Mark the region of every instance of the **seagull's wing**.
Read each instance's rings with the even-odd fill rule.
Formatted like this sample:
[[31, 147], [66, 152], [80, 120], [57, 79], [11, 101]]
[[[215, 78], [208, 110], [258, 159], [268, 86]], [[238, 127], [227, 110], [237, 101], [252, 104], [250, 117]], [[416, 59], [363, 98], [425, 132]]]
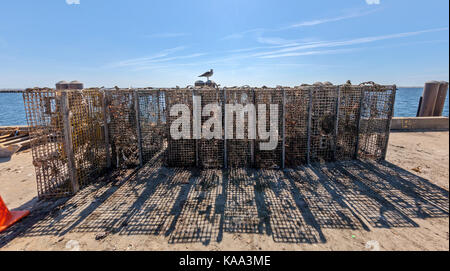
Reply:
[[198, 77], [203, 77], [208, 76], [209, 72], [206, 72], [201, 75]]

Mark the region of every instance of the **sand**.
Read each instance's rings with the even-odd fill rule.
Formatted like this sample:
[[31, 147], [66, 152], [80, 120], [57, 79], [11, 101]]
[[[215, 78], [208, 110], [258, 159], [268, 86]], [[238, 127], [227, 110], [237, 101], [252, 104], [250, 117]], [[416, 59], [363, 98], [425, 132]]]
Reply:
[[0, 235], [0, 250], [444, 250], [449, 251], [448, 189], [449, 157], [449, 132], [391, 133], [387, 162], [380, 164], [349, 162], [281, 171], [240, 169], [227, 172], [221, 170], [195, 171], [146, 166], [129, 180], [123, 181], [121, 177], [109, 177], [109, 182], [99, 182], [84, 189], [72, 198], [49, 201], [37, 201], [35, 180], [30, 151], [17, 154], [9, 161], [0, 160], [0, 194], [10, 208], [33, 208], [31, 216]]

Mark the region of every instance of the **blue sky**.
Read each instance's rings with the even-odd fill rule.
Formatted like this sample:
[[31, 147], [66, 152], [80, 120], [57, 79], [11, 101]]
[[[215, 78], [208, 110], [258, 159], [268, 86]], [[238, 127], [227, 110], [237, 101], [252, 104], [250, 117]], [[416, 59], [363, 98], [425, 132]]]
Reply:
[[215, 70], [214, 80], [223, 86], [246, 85], [261, 86], [287, 85], [291, 86], [319, 81], [343, 83], [350, 78], [354, 84], [367, 81], [404, 86], [421, 86], [426, 80], [449, 80], [449, 2], [445, 0], [416, 1], [406, 0], [282, 1], [248, 0], [206, 1], [86, 0], [4, 0], [0, 4], [0, 88], [17, 87], [52, 86], [59, 80], [80, 80], [88, 86], [157, 87], [185, 86], [194, 83], [198, 75], [211, 68]]

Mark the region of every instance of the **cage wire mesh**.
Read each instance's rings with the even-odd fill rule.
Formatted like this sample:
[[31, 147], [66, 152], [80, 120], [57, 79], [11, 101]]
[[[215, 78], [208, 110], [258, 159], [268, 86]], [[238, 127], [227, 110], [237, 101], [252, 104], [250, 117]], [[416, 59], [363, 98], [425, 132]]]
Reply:
[[285, 90], [286, 94], [285, 111], [285, 165], [288, 167], [295, 167], [307, 163], [308, 137], [308, 111], [310, 104], [309, 90], [304, 88], [291, 88]]
[[[172, 167], [192, 167], [196, 166], [196, 140], [192, 139], [192, 118], [193, 102], [192, 104], [193, 93], [193, 89], [172, 89], [167, 91], [165, 96], [167, 108], [167, 125], [166, 129], [168, 145], [165, 155], [165, 165]], [[181, 125], [186, 125], [185, 129], [189, 129], [189, 138], [174, 139], [169, 131], [174, 121], [178, 119], [181, 113], [179, 111], [177, 116], [170, 116], [170, 109], [175, 105], [184, 105], [188, 107], [189, 111], [189, 122]], [[184, 129], [179, 125], [178, 129]]]
[[139, 103], [139, 122], [141, 135], [143, 162], [146, 163], [153, 159], [163, 151], [167, 144], [166, 135], [166, 128], [165, 130], [166, 123], [165, 116], [166, 112], [165, 101], [165, 91], [157, 89], [150, 89], [146, 90], [137, 90]]
[[[207, 168], [222, 168], [224, 164], [223, 165], [224, 153], [223, 155], [224, 147], [224, 140], [223, 125], [221, 125], [224, 108], [223, 97], [223, 93], [212, 88], [203, 88], [201, 89], [196, 89], [194, 92], [195, 95], [201, 98], [201, 106], [202, 110], [197, 114], [201, 114], [201, 123], [206, 125], [202, 125], [201, 130], [210, 129], [211, 132], [216, 130], [220, 131], [220, 138], [204, 138], [203, 136], [197, 141], [198, 163], [200, 167]], [[204, 108], [209, 104], [217, 106], [218, 111], [212, 112]], [[210, 127], [209, 123], [212, 123]]]
[[109, 123], [108, 123], [112, 165], [118, 168], [131, 168], [139, 165], [139, 151], [137, 129], [137, 122], [135, 104], [135, 98], [134, 91], [130, 89], [120, 89], [116, 90], [105, 90], [109, 112]]
[[356, 152], [356, 147], [358, 135], [358, 124], [360, 113], [362, 90], [362, 86], [340, 85], [340, 91], [338, 115], [338, 126], [336, 148], [336, 160], [350, 160], [355, 158]]
[[[285, 155], [284, 164], [288, 167], [294, 167], [309, 163], [357, 159], [385, 159], [396, 90], [396, 86], [382, 86], [371, 83], [358, 86], [346, 85], [336, 86], [318, 85], [289, 88], [267, 88], [255, 89], [248, 87], [223, 88], [123, 89], [87, 89], [80, 91], [58, 91], [51, 89], [29, 89], [23, 93], [24, 103], [28, 122], [39, 197], [57, 197], [69, 195], [99, 177], [110, 166], [118, 168], [134, 168], [143, 163], [154, 162], [154, 158], [163, 157], [166, 167], [198, 167], [209, 168], [236, 167], [279, 168], [283, 166], [283, 150]], [[170, 133], [170, 126], [181, 116], [179, 111], [170, 117], [170, 109], [177, 104], [185, 105], [189, 111], [189, 121], [183, 124], [188, 131], [189, 137], [175, 140]], [[257, 123], [260, 116], [258, 105], [266, 105], [265, 122], [266, 133], [271, 128], [277, 132], [277, 147], [270, 151], [260, 150], [260, 143], [269, 141], [262, 139]], [[193, 138], [193, 114], [201, 115], [200, 130], [209, 128], [218, 129], [221, 136], [213, 139]], [[254, 106], [254, 110], [256, 138], [249, 138], [249, 111], [243, 110], [247, 105]], [[230, 119], [225, 112], [225, 104], [238, 105], [242, 111], [240, 115]], [[270, 105], [278, 105], [277, 127], [270, 127], [271, 114]], [[225, 120], [231, 121], [233, 137], [225, 139], [227, 131]], [[200, 106], [196, 106], [198, 112], [194, 112], [193, 96], [201, 97]], [[236, 138], [237, 126], [243, 127], [244, 138]], [[213, 103], [218, 111], [212, 113], [204, 108]], [[204, 125], [208, 122], [222, 122], [221, 127]]]
[[57, 98], [57, 93], [52, 89], [27, 89], [23, 94], [24, 103], [29, 130], [29, 135], [31, 140], [31, 144], [33, 163], [36, 173], [37, 191], [40, 198], [46, 198], [66, 196], [72, 193], [68, 172], [67, 157], [64, 149], [63, 126], [60, 95]]
[[96, 89], [88, 89], [81, 91], [76, 90], [67, 92], [69, 110], [71, 114], [72, 147], [74, 156], [77, 180], [80, 186], [84, 186], [94, 180], [101, 175], [106, 168], [106, 149], [104, 133], [104, 123], [102, 103], [103, 93]]
[[363, 86], [363, 100], [361, 108], [361, 116], [359, 134], [359, 141], [358, 158], [363, 159], [371, 159], [375, 160], [384, 159], [386, 154], [390, 127], [390, 122], [393, 115], [396, 87], [393, 86], [368, 85], [370, 86]]
[[310, 140], [310, 162], [326, 162], [334, 160], [334, 153], [336, 141], [336, 136], [335, 132], [338, 86], [312, 86], [312, 93], [311, 127]]
[[[56, 91], [52, 89], [29, 89], [23, 95], [29, 128], [33, 158], [33, 163], [35, 167], [38, 190], [38, 194], [40, 198], [67, 196], [74, 193], [76, 189], [72, 184], [76, 183], [78, 187], [82, 187], [101, 175], [106, 168], [106, 146], [104, 138], [104, 119], [102, 107], [102, 94], [99, 90], [67, 91]], [[71, 113], [67, 115], [68, 130], [65, 134], [63, 106]], [[74, 162], [70, 167], [68, 155], [71, 155]], [[74, 170], [73, 180], [70, 178], [69, 170]], [[68, 134], [71, 140], [68, 141]]]
[[[254, 139], [248, 139], [249, 132], [248, 125], [248, 113], [244, 113], [244, 116], [239, 116], [233, 112], [233, 119], [225, 117], [224, 127], [228, 127], [227, 122], [231, 121], [232, 123], [233, 131], [225, 131], [225, 135], [229, 132], [233, 134], [233, 138], [226, 138], [226, 146], [227, 152], [226, 154], [228, 167], [253, 167], [254, 163], [253, 159], [254, 143]], [[248, 87], [244, 88], [226, 88], [226, 104], [237, 106], [241, 105], [244, 109], [248, 104], [254, 105], [254, 92], [251, 88]], [[244, 117], [243, 125], [244, 131], [244, 135], [243, 139], [238, 139], [236, 132], [236, 121], [232, 121], [242, 117]]]
[[[254, 102], [256, 109], [256, 113], [258, 124], [256, 125], [260, 125], [259, 121], [261, 112], [260, 111], [260, 106], [265, 106], [266, 110], [265, 115], [265, 127], [258, 127], [257, 138], [253, 147], [255, 154], [255, 161], [254, 166], [258, 168], [278, 168], [282, 167], [282, 159], [283, 133], [282, 135], [283, 127], [283, 94], [284, 90], [278, 88], [278, 89], [261, 88], [261, 89], [254, 89]], [[266, 143], [271, 139], [263, 139], [263, 138], [259, 130], [263, 128], [267, 133], [271, 128], [277, 136], [276, 142], [277, 140], [276, 148], [272, 150], [261, 150], [261, 143]], [[274, 117], [277, 116], [277, 121], [275, 126], [271, 127], [272, 116]], [[272, 108], [276, 111], [272, 113], [271, 105], [276, 105], [278, 109]]]

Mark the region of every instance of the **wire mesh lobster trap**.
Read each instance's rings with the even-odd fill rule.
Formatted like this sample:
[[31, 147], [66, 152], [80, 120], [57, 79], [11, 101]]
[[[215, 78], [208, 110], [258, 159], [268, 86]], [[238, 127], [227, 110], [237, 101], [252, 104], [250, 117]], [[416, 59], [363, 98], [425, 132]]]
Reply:
[[103, 110], [103, 93], [98, 90], [92, 89], [81, 91], [55, 91], [51, 89], [28, 89], [23, 94], [32, 146], [33, 161], [36, 171], [37, 186], [38, 194], [40, 198], [65, 196], [75, 193], [80, 188], [101, 175], [107, 166], [108, 149], [104, 139], [105, 135], [104, 127], [105, 121]]
[[373, 160], [385, 159], [387, 150], [390, 128], [391, 121], [393, 114], [393, 109], [395, 101], [395, 94], [396, 90], [395, 86], [388, 86], [372, 85], [372, 86], [363, 86], [360, 121], [358, 143], [358, 150], [357, 157], [363, 159], [375, 159]]
[[[254, 166], [257, 168], [281, 168], [283, 163], [282, 153], [283, 149], [283, 143], [285, 135], [284, 129], [285, 95], [285, 89], [274, 89], [262, 88], [254, 90], [254, 103], [256, 107], [257, 125], [257, 137], [254, 146], [255, 157]], [[262, 144], [270, 142], [270, 140], [276, 140], [276, 147], [272, 150], [265, 150], [262, 148]], [[263, 137], [261, 133], [267, 133], [269, 130], [276, 135], [276, 139], [265, 139], [267, 135]], [[265, 112], [260, 110], [265, 107]]]
[[337, 127], [336, 149], [335, 158], [337, 160], [350, 160], [356, 158], [357, 144], [359, 134], [358, 133], [361, 108], [362, 87], [358, 86], [345, 85], [341, 86], [340, 85], [338, 102]]
[[156, 157], [164, 148], [167, 143], [166, 119], [165, 90], [153, 89], [137, 91], [139, 122], [142, 153], [142, 159], [143, 163], [147, 163]]
[[[192, 121], [193, 99], [193, 93], [192, 89], [172, 89], [165, 92], [165, 103], [168, 108], [166, 131], [167, 139], [167, 149], [165, 153], [165, 165], [172, 167], [192, 167], [196, 166], [196, 141], [192, 137]], [[180, 125], [176, 125], [176, 129], [180, 131], [183, 129], [187, 129], [187, 135], [179, 139], [174, 139], [170, 130], [176, 120], [179, 119], [180, 112], [174, 110], [172, 115], [170, 110], [179, 105], [185, 106], [188, 112], [183, 112], [189, 116], [187, 122], [180, 122]]]
[[285, 104], [285, 165], [288, 167], [294, 167], [307, 163], [309, 143], [308, 138], [310, 118], [311, 98], [312, 93], [309, 89], [301, 88], [290, 88], [285, 90], [286, 99]]
[[339, 86], [315, 86], [310, 90], [312, 91], [310, 133], [310, 162], [326, 162], [334, 160], [334, 152], [336, 149], [336, 131], [335, 133], [336, 126], [337, 106], [339, 91]]
[[63, 120], [60, 95], [57, 100], [56, 92], [51, 89], [34, 89], [23, 92], [24, 103], [29, 127], [29, 135], [32, 141], [32, 152], [33, 162], [36, 172], [37, 190], [40, 197], [55, 197], [68, 195], [72, 193], [72, 188], [69, 179], [66, 150], [64, 150], [64, 139]]
[[[371, 83], [359, 85], [307, 85], [299, 87], [255, 88], [247, 87], [221, 88], [203, 87], [199, 88], [143, 89], [95, 89], [73, 90], [28, 89], [23, 95], [30, 132], [33, 161], [35, 167], [39, 197], [59, 197], [73, 194], [81, 187], [95, 180], [110, 168], [135, 168], [162, 158], [165, 166], [175, 167], [228, 168], [273, 168], [296, 167], [304, 164], [357, 159], [385, 159], [396, 91], [396, 86], [382, 86]], [[263, 144], [274, 143], [274, 148], [262, 149]], [[184, 136], [174, 136], [178, 132]]]
[[134, 91], [130, 89], [121, 89], [119, 90], [107, 90], [105, 91], [108, 113], [109, 143], [111, 147], [111, 155], [112, 165], [118, 168], [123, 167], [127, 167], [129, 168], [138, 166], [140, 163], [140, 155], [139, 150], [142, 148], [139, 145], [138, 134], [140, 137], [137, 124], [138, 120], [136, 96]]
[[[197, 113], [201, 118], [201, 128], [202, 134], [201, 138], [196, 141], [197, 154], [198, 165], [203, 168], [222, 168], [224, 164], [224, 148], [223, 116], [224, 98], [223, 93], [212, 88], [195, 90], [194, 95], [200, 98], [201, 109], [197, 107]], [[206, 131], [211, 133], [208, 137], [203, 136], [203, 132], [207, 132]], [[218, 130], [217, 134], [213, 132]], [[206, 106], [210, 105], [210, 107]]]
[[[233, 109], [239, 109], [242, 114], [229, 112], [230, 114], [225, 113], [224, 123], [225, 145], [225, 165], [228, 167], [252, 167], [254, 163], [254, 139], [249, 138], [249, 117], [256, 112], [248, 111], [253, 106], [254, 110], [254, 91], [248, 87], [243, 88], [230, 88], [224, 89], [226, 104], [235, 108]], [[241, 139], [238, 135], [237, 128], [243, 128], [243, 136]], [[238, 119], [240, 119], [239, 123], [236, 125]]]

